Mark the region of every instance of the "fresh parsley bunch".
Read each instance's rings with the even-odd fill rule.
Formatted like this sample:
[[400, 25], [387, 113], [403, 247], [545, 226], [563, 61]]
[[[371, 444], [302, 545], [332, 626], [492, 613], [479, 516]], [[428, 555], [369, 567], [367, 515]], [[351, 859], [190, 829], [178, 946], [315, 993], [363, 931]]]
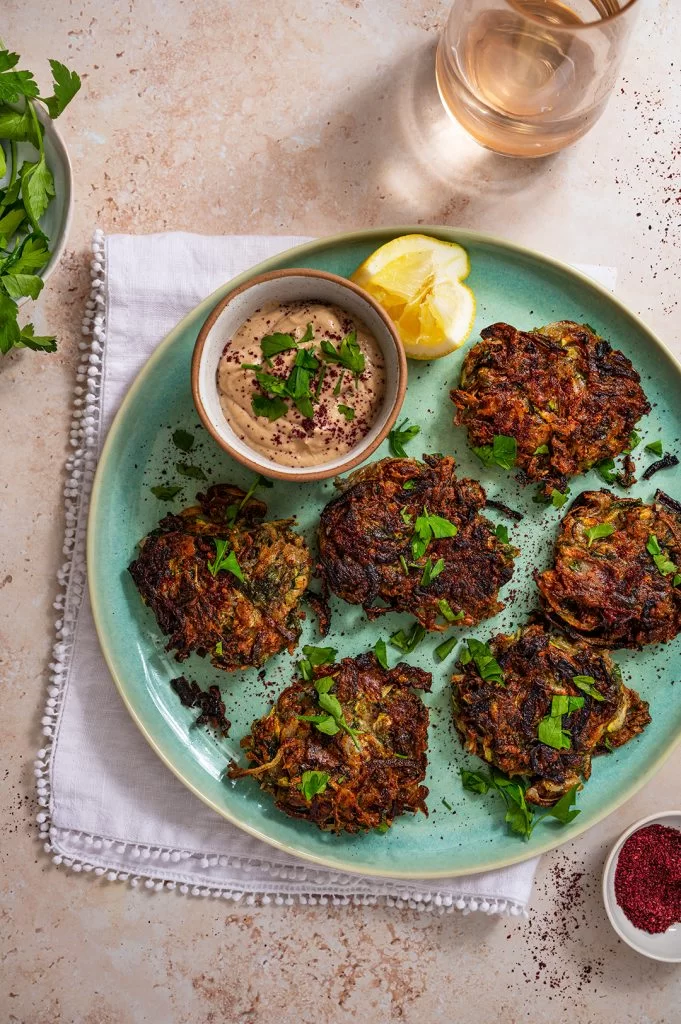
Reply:
[[[37, 298], [43, 286], [39, 272], [49, 259], [49, 240], [40, 226], [40, 220], [55, 195], [54, 179], [46, 160], [44, 145], [44, 129], [36, 113], [36, 102], [42, 103], [52, 119], [57, 118], [80, 88], [80, 77], [56, 60], [50, 60], [53, 80], [53, 95], [42, 97], [32, 72], [16, 70], [20, 55], [0, 48], [0, 181], [6, 180], [0, 188], [0, 353], [4, 355], [14, 347], [53, 352], [57, 347], [53, 336], [36, 336], [32, 323], [21, 328], [17, 322], [18, 300], [24, 297]], [[36, 160], [25, 160], [18, 166], [17, 142], [29, 142], [39, 151]]]

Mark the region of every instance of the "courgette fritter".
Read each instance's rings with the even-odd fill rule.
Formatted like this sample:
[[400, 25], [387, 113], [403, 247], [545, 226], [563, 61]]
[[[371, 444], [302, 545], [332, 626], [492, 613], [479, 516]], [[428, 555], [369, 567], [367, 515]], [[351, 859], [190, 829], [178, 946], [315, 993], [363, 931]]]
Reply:
[[497, 323], [481, 331], [482, 341], [475, 345], [464, 359], [459, 386], [450, 392], [456, 408], [454, 424], [466, 426], [471, 447], [493, 446], [494, 436], [514, 437], [517, 445], [518, 478], [524, 483], [541, 483], [544, 497], [550, 497], [553, 489], [564, 492], [571, 477], [584, 472], [600, 461], [621, 455], [630, 445], [630, 436], [639, 418], [651, 410], [640, 384], [640, 377], [626, 357], [586, 325], [563, 320], [529, 332], [520, 331], [504, 323]]
[[[648, 706], [635, 691], [623, 685], [619, 668], [606, 651], [597, 651], [580, 641], [573, 642], [539, 624], [532, 624], [511, 635], [499, 635], [489, 643], [490, 652], [502, 670], [503, 682], [483, 678], [474, 657], [452, 677], [454, 722], [465, 749], [509, 775], [529, 778], [526, 800], [541, 806], [552, 806], [568, 791], [590, 777], [592, 756], [623, 745], [642, 731], [649, 722]], [[551, 715], [555, 696], [576, 698], [574, 710], [563, 715], [552, 734], [560, 736], [561, 749], [539, 740], [540, 722]], [[581, 680], [581, 689], [573, 680]]]
[[[517, 549], [497, 538], [493, 524], [479, 513], [485, 504], [485, 492], [478, 482], [468, 479], [456, 480], [453, 457], [425, 456], [423, 463], [407, 458], [386, 458], [354, 472], [340, 485], [343, 491], [322, 510], [319, 529], [320, 573], [325, 586], [350, 604], [361, 604], [370, 620], [390, 610], [410, 613], [427, 630], [445, 630], [452, 624], [472, 625], [497, 613], [504, 605], [498, 599], [499, 589], [510, 580]], [[427, 535], [428, 516], [446, 520], [454, 530], [433, 522], [432, 534], [423, 553], [418, 553], [419, 527], [423, 526]]]
[[430, 690], [431, 674], [402, 662], [390, 670], [384, 670], [371, 652], [333, 664], [314, 667], [311, 680], [298, 679], [282, 692], [268, 714], [253, 723], [250, 734], [241, 741], [251, 768], [229, 767], [229, 778], [255, 777], [263, 790], [271, 794], [278, 808], [290, 816], [311, 821], [323, 830], [352, 833], [387, 829], [396, 817], [408, 811], [426, 813], [427, 788], [422, 785], [427, 765], [427, 732], [430, 713], [415, 690]]
[[[292, 529], [292, 520], [263, 522], [268, 507], [260, 500], [247, 497], [241, 489], [225, 484], [211, 486], [205, 494], [197, 494], [197, 505], [166, 517], [141, 543], [139, 555], [128, 568], [144, 602], [153, 610], [161, 631], [170, 637], [166, 649], [175, 651], [176, 661], [184, 661], [192, 651], [209, 658], [215, 667], [226, 670], [262, 665], [268, 658], [287, 648], [292, 654], [301, 632], [299, 603], [308, 583], [312, 561], [304, 539]], [[227, 568], [216, 569], [217, 541], [226, 541], [224, 551], [237, 560], [225, 563], [239, 571], [242, 579]]]
[[621, 498], [605, 490], [583, 492], [575, 500], [562, 521], [555, 547], [553, 567], [535, 576], [546, 615], [561, 628], [595, 646], [611, 648], [639, 648], [646, 644], [668, 642], [681, 631], [681, 516], [664, 505], [661, 497], [651, 505], [634, 498]]

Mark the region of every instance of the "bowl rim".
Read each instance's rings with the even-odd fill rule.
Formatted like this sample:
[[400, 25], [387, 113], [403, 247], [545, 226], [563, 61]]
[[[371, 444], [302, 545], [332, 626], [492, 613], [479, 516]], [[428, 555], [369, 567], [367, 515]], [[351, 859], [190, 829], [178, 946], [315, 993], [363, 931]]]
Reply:
[[621, 940], [639, 954], [660, 962], [673, 963], [681, 963], [681, 950], [678, 956], [667, 956], [654, 953], [638, 944], [623, 932], [616, 920], [611, 905], [611, 900], [608, 888], [608, 882], [611, 873], [614, 869], [616, 860], [624, 844], [632, 834], [649, 824], [660, 822], [667, 818], [676, 817], [681, 819], [681, 809], [672, 809], [651, 814], [636, 821], [627, 828], [615, 842], [605, 862], [602, 877], [602, 897], [607, 916], [613, 929]]
[[[268, 477], [290, 482], [317, 481], [342, 474], [362, 463], [376, 450], [386, 437], [397, 419], [405, 397], [408, 373], [406, 355], [395, 325], [381, 305], [367, 292], [351, 280], [329, 272], [310, 268], [290, 268], [271, 271], [254, 276], [231, 291], [216, 304], [204, 322], [199, 332], [193, 349], [191, 365], [191, 388], [194, 403], [202, 423], [212, 437], [230, 456], [249, 469]], [[269, 467], [265, 470], [262, 464], [239, 451], [214, 427], [205, 409], [199, 383], [199, 373], [205, 347], [212, 329], [224, 310], [241, 294], [268, 281], [294, 277], [313, 278], [334, 283], [355, 294], [374, 310], [379, 317], [392, 341], [397, 361], [397, 396], [383, 426], [374, 439], [341, 463], [331, 468], [302, 467], [293, 471], [276, 470]]]
[[40, 104], [36, 104], [38, 117], [43, 125], [45, 132], [51, 136], [63, 165], [65, 177], [65, 212], [62, 225], [47, 263], [38, 274], [45, 283], [57, 268], [65, 250], [74, 214], [74, 182], [73, 169], [68, 150], [62, 134], [52, 118], [47, 113]]

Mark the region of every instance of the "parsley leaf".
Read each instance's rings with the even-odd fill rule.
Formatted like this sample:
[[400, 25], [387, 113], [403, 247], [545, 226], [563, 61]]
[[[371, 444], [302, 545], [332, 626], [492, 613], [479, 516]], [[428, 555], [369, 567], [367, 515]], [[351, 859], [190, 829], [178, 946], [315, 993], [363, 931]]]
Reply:
[[569, 492], [569, 487], [564, 493], [554, 488], [551, 492], [550, 501], [554, 508], [562, 508], [568, 500]]
[[564, 824], [571, 822], [581, 812], [574, 806], [579, 785], [572, 787], [556, 804], [541, 815], [537, 816], [534, 808], [528, 805], [525, 798], [527, 784], [525, 780], [514, 780], [493, 768], [488, 772], [475, 772], [464, 769], [460, 769], [463, 788], [477, 794], [484, 795], [491, 791], [497, 792], [502, 798], [506, 806], [505, 820], [510, 830], [528, 840], [535, 826], [547, 817], [552, 817]]
[[362, 373], [365, 367], [365, 357], [356, 341], [356, 331], [354, 330], [343, 338], [338, 349], [327, 338], [321, 342], [321, 351], [324, 358], [330, 362], [337, 363], [357, 376]]
[[565, 695], [555, 695], [552, 699], [550, 714], [544, 717], [538, 724], [538, 740], [546, 745], [558, 750], [571, 748], [572, 743], [570, 734], [563, 727], [563, 716], [582, 707], [584, 703], [584, 697], [573, 697]]
[[543, 817], [549, 816], [555, 818], [563, 824], [568, 824], [582, 812], [575, 807], [577, 792], [579, 788], [578, 783], [564, 794], [558, 802], [547, 810]]
[[309, 803], [315, 795], [325, 793], [330, 776], [327, 772], [321, 771], [309, 770], [304, 772], [301, 777], [300, 790], [305, 800]]
[[[406, 458], [407, 454], [405, 450], [404, 445], [415, 437], [420, 433], [421, 429], [418, 425], [409, 423], [408, 418], [396, 427], [391, 430], [389, 434], [389, 448], [392, 455], [401, 458]], [[407, 489], [406, 484], [411, 481], [406, 481], [402, 488]]]
[[428, 513], [427, 509], [423, 507], [423, 514], [418, 516], [414, 525], [414, 536], [411, 543], [413, 556], [416, 561], [424, 555], [430, 543], [433, 538], [439, 539], [457, 536], [458, 527], [445, 518]]
[[281, 397], [269, 398], [258, 393], [253, 393], [251, 400], [252, 410], [256, 416], [261, 416], [265, 417], [272, 422], [286, 415], [288, 411], [288, 407], [285, 401]]
[[216, 578], [219, 571], [224, 570], [229, 572], [242, 582], [246, 581], [236, 556], [233, 550], [227, 551], [229, 544], [228, 540], [213, 538], [213, 542], [216, 549], [216, 556], [213, 562], [208, 562], [208, 568], [212, 576]]
[[35, 163], [24, 162], [21, 172], [21, 194], [25, 210], [33, 227], [34, 231], [39, 232], [40, 228], [39, 221], [55, 194], [54, 179], [43, 154]]
[[330, 647], [321, 647], [305, 645], [303, 651], [312, 666], [319, 666], [327, 664], [334, 664], [337, 653], [337, 649]]
[[428, 587], [434, 578], [441, 574], [445, 567], [444, 559], [439, 558], [434, 565], [430, 557], [429, 557], [424, 567], [420, 585], [423, 587]]
[[481, 678], [485, 681], [492, 682], [498, 686], [505, 686], [502, 668], [496, 660], [489, 646], [485, 643], [481, 642], [474, 638], [470, 638], [465, 641], [469, 656], [465, 661], [462, 654], [459, 660], [462, 664], [466, 664], [472, 659]]
[[464, 769], [460, 769], [460, 775], [462, 783], [464, 789], [479, 794], [484, 795], [488, 792], [492, 785], [491, 779], [486, 775], [481, 772], [476, 772]]
[[182, 429], [178, 429], [172, 434], [172, 439], [175, 446], [183, 452], [188, 453], [192, 449], [194, 442], [194, 436], [188, 432]]
[[517, 440], [513, 437], [502, 435], [494, 435], [493, 444], [479, 447], [473, 447], [473, 451], [487, 468], [495, 465], [508, 470], [514, 466], [517, 456]]
[[49, 60], [50, 66], [52, 71], [54, 95], [43, 100], [47, 108], [51, 118], [55, 119], [60, 115], [79, 90], [81, 86], [81, 81], [78, 74], [71, 71], [61, 63], [55, 60]]
[[573, 684], [579, 689], [586, 693], [595, 700], [600, 702], [605, 700], [605, 698], [598, 690], [595, 685], [595, 681], [594, 677], [587, 675], [577, 675], [572, 678]]
[[8, 295], [13, 299], [18, 299], [24, 297], [37, 298], [43, 287], [44, 282], [40, 277], [34, 274], [7, 274], [0, 276], [0, 283], [4, 288]]
[[354, 421], [355, 417], [355, 412], [354, 408], [348, 406], [343, 404], [339, 403], [337, 408], [343, 415], [348, 422]]
[[214, 651], [215, 655], [219, 656], [223, 656], [223, 641], [221, 640], [214, 646]]
[[447, 599], [442, 598], [437, 601], [440, 613], [448, 622], [453, 623], [461, 621], [465, 617], [465, 613], [462, 609], [458, 613], [454, 613]]
[[17, 304], [11, 299], [0, 289], [0, 352], [5, 355], [10, 349], [19, 345], [21, 340], [21, 331], [17, 322]]
[[624, 453], [629, 454], [635, 450], [639, 446], [641, 442], [641, 438], [637, 431], [633, 430], [630, 435], [627, 447], [626, 446], [623, 450]]
[[655, 534], [650, 534], [646, 547], [647, 550], [651, 555], [659, 571], [664, 577], [677, 572], [677, 567], [662, 550]]
[[612, 524], [602, 523], [590, 528], [586, 529], [585, 534], [588, 540], [588, 547], [591, 547], [594, 541], [611, 535], [615, 532], [615, 528]]
[[262, 337], [260, 344], [264, 359], [269, 359], [278, 353], [298, 348], [298, 344], [290, 334], [276, 333]]
[[207, 481], [207, 476], [201, 467], [181, 462], [177, 462], [175, 465], [176, 471], [181, 475], [189, 478]]
[[440, 662], [444, 660], [451, 652], [458, 643], [458, 637], [451, 637], [438, 645], [434, 650], [435, 655]]
[[385, 642], [383, 639], [379, 639], [375, 644], [373, 650], [377, 660], [383, 669], [388, 670], [389, 666], [387, 654], [387, 647]]
[[422, 641], [426, 634], [426, 630], [416, 621], [408, 633], [402, 628], [390, 636], [390, 644], [405, 653], [411, 653]]
[[176, 485], [171, 486], [160, 485], [156, 486], [152, 486], [151, 490], [155, 497], [161, 500], [170, 501], [174, 499], [176, 495], [182, 491], [182, 486]]
[[534, 455], [549, 454], [549, 448], [548, 444], [542, 444], [537, 447], [533, 453]]
[[409, 479], [401, 486], [405, 490], [411, 490], [413, 489], [415, 485], [415, 481], [413, 479]]
[[661, 457], [663, 454], [663, 444], [662, 440], [658, 440], [646, 445], [644, 450]]
[[508, 528], [503, 524], [498, 524], [495, 530], [495, 534], [498, 540], [505, 544], [509, 544], [509, 539]]
[[614, 460], [611, 458], [596, 463], [593, 467], [605, 482], [609, 484], [616, 482], [618, 474], [616, 469]]

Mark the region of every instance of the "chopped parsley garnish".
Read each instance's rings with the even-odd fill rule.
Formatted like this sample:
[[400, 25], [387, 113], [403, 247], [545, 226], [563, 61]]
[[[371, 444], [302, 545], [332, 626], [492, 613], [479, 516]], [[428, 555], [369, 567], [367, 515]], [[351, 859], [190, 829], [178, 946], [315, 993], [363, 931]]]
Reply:
[[194, 444], [194, 436], [183, 429], [178, 429], [173, 432], [172, 438], [174, 445], [183, 452], [188, 453], [192, 448]]
[[335, 660], [337, 649], [329, 647], [325, 648], [305, 645], [303, 651], [306, 657], [298, 662], [299, 669], [302, 677], [305, 681], [311, 681], [313, 677], [312, 668], [326, 664], [332, 664]]
[[453, 808], [451, 804], [443, 797], [441, 802], [446, 809], [451, 812], [453, 811]]
[[524, 780], [512, 780], [494, 767], [487, 772], [477, 772], [461, 769], [460, 772], [463, 788], [478, 795], [484, 795], [491, 791], [497, 792], [503, 798], [506, 808], [505, 820], [510, 831], [528, 840], [535, 826], [545, 818], [551, 817], [564, 824], [571, 822], [581, 812], [575, 806], [578, 784], [573, 787], [552, 807], [539, 816], [533, 808], [526, 803], [525, 794], [528, 783]]
[[409, 512], [406, 506], [405, 506], [400, 509], [400, 515], [405, 525], [411, 526], [412, 522], [412, 516]]
[[595, 685], [595, 681], [594, 677], [587, 675], [577, 675], [572, 678], [573, 684], [578, 688], [590, 696], [595, 700], [600, 702], [605, 700], [604, 696], [599, 692]]
[[214, 653], [218, 656], [223, 656], [223, 642], [221, 639], [215, 646]]
[[413, 489], [415, 485], [415, 481], [412, 479], [410, 479], [406, 481], [405, 482], [402, 486], [404, 490], [409, 490]]
[[633, 430], [630, 435], [627, 447], [623, 449], [623, 453], [629, 454], [635, 450], [639, 446], [641, 442], [641, 438], [637, 431]]
[[434, 650], [435, 655], [440, 662], [444, 660], [452, 651], [458, 642], [458, 637], [451, 637], [438, 645]]
[[309, 803], [315, 795], [324, 793], [327, 787], [330, 776], [327, 772], [313, 770], [309, 770], [302, 773], [300, 786], [300, 790], [305, 800]]
[[161, 500], [170, 501], [174, 499], [183, 489], [181, 485], [159, 485], [157, 486], [152, 486], [151, 490], [155, 497]]
[[298, 348], [298, 344], [290, 334], [278, 333], [265, 336], [261, 340], [260, 345], [264, 358], [269, 360], [275, 355], [282, 352]]
[[611, 484], [617, 481], [618, 473], [613, 459], [609, 458], [596, 463], [593, 467], [599, 475], [606, 483]]
[[334, 664], [337, 653], [337, 649], [330, 647], [321, 647], [309, 645], [304, 645], [303, 651], [312, 666], [315, 667], [327, 664]]
[[[403, 446], [419, 434], [421, 430], [420, 426], [415, 424], [410, 424], [408, 418], [396, 427], [391, 430], [389, 434], [389, 446], [391, 454], [400, 458], [405, 458], [408, 456]], [[402, 486], [407, 490], [406, 484], [408, 481]]]
[[265, 417], [272, 422], [286, 415], [288, 411], [287, 403], [281, 398], [269, 398], [258, 393], [253, 393], [251, 400], [252, 409], [255, 415]]
[[563, 728], [563, 716], [570, 714], [584, 705], [585, 697], [576, 697], [565, 695], [553, 695], [550, 714], [546, 716], [538, 723], [538, 738], [540, 742], [555, 749], [570, 749], [572, 744], [570, 733]]
[[252, 496], [259, 485], [268, 488], [274, 487], [272, 482], [260, 474], [255, 479], [239, 503], [230, 504], [225, 511], [225, 519], [228, 524], [233, 525], [238, 517], [239, 513], [244, 507]]
[[509, 544], [509, 539], [508, 528], [503, 524], [498, 524], [495, 529], [495, 534], [498, 540], [505, 544]]
[[175, 463], [176, 471], [181, 475], [190, 478], [207, 481], [207, 477], [204, 471], [200, 467], [180, 462]]
[[652, 557], [659, 571], [664, 577], [677, 572], [677, 567], [662, 550], [655, 534], [650, 534], [646, 547], [647, 551]]
[[381, 667], [388, 671], [389, 667], [387, 653], [387, 647], [385, 642], [383, 639], [379, 639], [375, 644], [373, 650], [376, 657]]
[[567, 501], [569, 494], [569, 487], [565, 492], [561, 492], [555, 488], [551, 490], [550, 501], [554, 508], [558, 509], [563, 507]]
[[425, 587], [429, 586], [433, 579], [434, 579], [441, 574], [445, 567], [444, 559], [440, 558], [433, 565], [431, 558], [429, 557], [424, 567], [420, 586]]
[[660, 457], [663, 455], [663, 443], [661, 439], [659, 439], [650, 443], [645, 446], [645, 450]]
[[680, 583], [681, 585], [681, 574], [677, 573], [673, 578], [672, 582], [673, 586], [679, 586]]
[[546, 444], [542, 444], [537, 447], [533, 453], [534, 455], [549, 454], [549, 446]]
[[466, 647], [462, 649], [459, 659], [460, 663], [464, 665], [473, 661], [481, 678], [485, 681], [492, 682], [498, 686], [505, 686], [502, 669], [492, 653], [488, 645], [474, 638], [470, 638], [465, 641]]
[[440, 614], [450, 623], [460, 622], [465, 616], [465, 612], [461, 610], [455, 614], [446, 598], [442, 598], [437, 601]]
[[615, 532], [615, 528], [612, 524], [602, 523], [585, 530], [585, 534], [588, 540], [588, 547], [591, 547], [594, 541], [611, 535]]
[[353, 407], [348, 406], [344, 404], [338, 403], [338, 409], [349, 423], [355, 419], [355, 411]]
[[356, 331], [353, 330], [343, 338], [338, 349], [327, 338], [321, 342], [321, 354], [327, 361], [336, 363], [356, 376], [362, 373], [365, 367], [365, 358], [356, 340]]
[[359, 731], [350, 726], [346, 720], [341, 706], [336, 696], [329, 692], [334, 683], [332, 676], [327, 676], [316, 680], [315, 686], [318, 696], [319, 705], [324, 713], [320, 715], [298, 716], [299, 720], [311, 722], [321, 732], [327, 735], [334, 735], [341, 730], [345, 731], [352, 739], [356, 748], [361, 749], [357, 738]]
[[492, 444], [479, 447], [473, 447], [473, 451], [487, 468], [495, 465], [508, 470], [514, 466], [517, 458], [517, 440], [513, 437], [502, 435], [495, 435]]
[[238, 562], [237, 557], [233, 550], [228, 551], [229, 541], [217, 538], [212, 538], [216, 549], [216, 556], [213, 562], [208, 561], [208, 569], [215, 578], [219, 571], [223, 570], [231, 573], [242, 582], [245, 582], [245, 578]]
[[408, 633], [402, 628], [390, 636], [390, 645], [406, 653], [411, 653], [422, 641], [426, 634], [426, 630], [416, 621]]
[[418, 516], [414, 525], [414, 536], [411, 543], [413, 556], [416, 561], [424, 555], [432, 539], [439, 539], [453, 537], [459, 532], [457, 526], [445, 518], [435, 515], [431, 515], [424, 506], [423, 514]]

